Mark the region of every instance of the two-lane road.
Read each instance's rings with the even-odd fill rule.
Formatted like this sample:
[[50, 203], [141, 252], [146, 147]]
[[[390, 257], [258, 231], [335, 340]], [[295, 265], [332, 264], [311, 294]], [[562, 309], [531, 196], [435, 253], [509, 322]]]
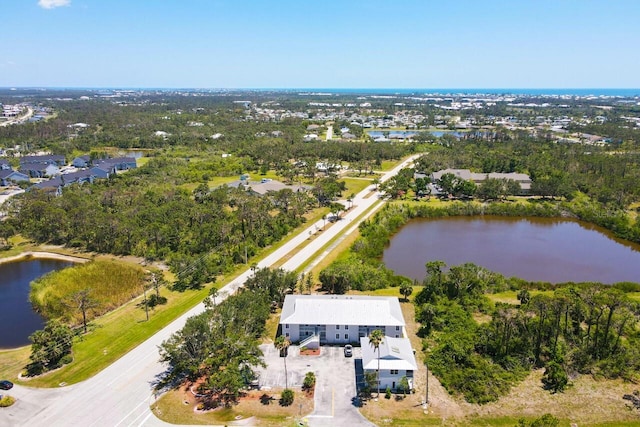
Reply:
[[[18, 399], [16, 404], [0, 411], [0, 426], [111, 426], [168, 425], [155, 417], [148, 406], [156, 399], [153, 389], [156, 381], [167, 368], [159, 362], [158, 346], [172, 334], [182, 328], [188, 318], [204, 310], [203, 304], [199, 304], [95, 376], [81, 383], [53, 390], [33, 389], [16, 384], [14, 394]], [[285, 263], [282, 267], [289, 270], [298, 268], [334, 237], [341, 233], [352, 231], [356, 224], [355, 219], [365, 212], [379, 200], [375, 195], [365, 198], [369, 192], [367, 188], [355, 197], [352, 209], [325, 231], [317, 234], [316, 238]], [[257, 264], [260, 268], [269, 267], [298, 247], [323, 225], [323, 221], [317, 221]], [[220, 293], [228, 295], [237, 290], [252, 273], [250, 268], [222, 289]], [[415, 155], [381, 177], [383, 182], [411, 163], [419, 155]], [[218, 303], [225, 296], [217, 298]], [[101, 357], [101, 353], [94, 356]]]

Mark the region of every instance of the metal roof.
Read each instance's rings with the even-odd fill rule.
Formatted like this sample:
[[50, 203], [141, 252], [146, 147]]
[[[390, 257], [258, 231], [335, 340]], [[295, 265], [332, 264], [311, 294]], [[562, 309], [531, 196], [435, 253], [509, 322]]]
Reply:
[[[380, 356], [380, 369], [389, 370], [387, 369], [417, 370], [417, 365], [409, 339], [405, 338], [396, 338], [385, 336], [382, 342], [379, 346]], [[374, 347], [370, 344], [368, 337], [360, 337], [363, 365], [363, 369], [368, 370], [376, 370], [378, 367], [378, 354]]]
[[356, 296], [348, 295], [286, 295], [280, 320], [280, 324], [340, 325], [373, 326], [404, 326], [405, 323], [397, 297]]

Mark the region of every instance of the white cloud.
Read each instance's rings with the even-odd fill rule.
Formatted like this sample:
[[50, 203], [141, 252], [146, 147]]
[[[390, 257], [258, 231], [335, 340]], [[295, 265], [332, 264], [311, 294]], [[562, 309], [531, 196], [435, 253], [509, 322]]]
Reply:
[[71, 2], [71, 0], [39, 0], [38, 3], [39, 6], [45, 9], [51, 9], [64, 6], [69, 6]]

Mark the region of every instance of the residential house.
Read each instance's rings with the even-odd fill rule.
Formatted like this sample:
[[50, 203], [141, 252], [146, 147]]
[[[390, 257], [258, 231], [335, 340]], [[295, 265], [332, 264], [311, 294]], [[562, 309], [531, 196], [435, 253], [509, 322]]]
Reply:
[[30, 188], [35, 188], [58, 196], [62, 194], [62, 188], [64, 187], [64, 183], [60, 177], [56, 177], [36, 184]]
[[64, 166], [66, 163], [65, 157], [61, 155], [40, 155], [36, 156], [25, 156], [20, 158], [20, 165], [33, 164], [43, 164], [48, 165], [50, 164], [58, 166]]
[[77, 168], [84, 168], [88, 167], [91, 163], [91, 159], [89, 155], [85, 155], [74, 158], [72, 162], [72, 165]]
[[0, 170], [10, 170], [12, 169], [11, 166], [8, 161], [4, 160], [5, 159], [0, 159]]
[[431, 174], [430, 179], [435, 183], [439, 181], [444, 174], [452, 174], [460, 179], [473, 181], [477, 184], [480, 184], [487, 179], [503, 179], [516, 181], [520, 186], [523, 193], [527, 193], [531, 187], [531, 178], [526, 174], [511, 172], [513, 173], [499, 173], [495, 172], [489, 173], [474, 173], [467, 169], [444, 169]]
[[23, 173], [9, 169], [0, 169], [0, 186], [8, 186], [20, 182], [29, 182], [29, 176]]
[[26, 163], [21, 165], [20, 172], [33, 178], [42, 178], [51, 177], [60, 174], [60, 170], [58, 166], [54, 164], [40, 163]]
[[106, 179], [110, 177], [110, 173], [109, 171], [98, 166], [95, 166], [89, 169], [89, 170], [92, 175], [96, 178]]
[[289, 189], [295, 192], [305, 192], [310, 190], [313, 188], [311, 186], [301, 185], [288, 185], [278, 181], [272, 180], [264, 180], [260, 182], [246, 183], [249, 191], [257, 195], [262, 196], [266, 195], [269, 192], [275, 192], [280, 191], [285, 189]]
[[360, 338], [368, 336], [371, 331], [378, 329], [382, 330], [386, 336], [401, 338], [405, 336], [405, 323], [398, 299], [394, 297], [384, 297], [340, 295], [286, 295], [280, 319], [280, 333], [288, 338], [291, 342], [311, 348], [326, 344], [360, 344]]
[[368, 336], [360, 338], [363, 369], [365, 373], [371, 372], [376, 373], [379, 365], [379, 389], [384, 390], [388, 388], [392, 390], [398, 390], [400, 384], [403, 377], [407, 378], [409, 390], [413, 389], [413, 384], [414, 374], [418, 368], [411, 344], [408, 338], [398, 338], [385, 336], [379, 345], [377, 350], [370, 344]]
[[136, 159], [131, 157], [122, 157], [118, 158], [102, 159], [94, 162], [94, 166], [109, 172], [110, 173], [115, 173], [118, 171], [133, 169], [137, 168]]

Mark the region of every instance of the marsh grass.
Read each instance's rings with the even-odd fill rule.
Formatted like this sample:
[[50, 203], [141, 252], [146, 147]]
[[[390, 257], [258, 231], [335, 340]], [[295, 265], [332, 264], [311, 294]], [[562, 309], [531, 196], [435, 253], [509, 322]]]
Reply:
[[79, 324], [82, 320], [82, 314], [73, 300], [75, 294], [86, 289], [93, 306], [87, 313], [90, 320], [122, 305], [142, 293], [145, 276], [145, 272], [141, 266], [110, 260], [97, 260], [92, 262], [71, 267], [50, 273], [32, 282], [30, 296], [30, 300], [35, 309], [46, 318], [61, 318], [73, 324]]

